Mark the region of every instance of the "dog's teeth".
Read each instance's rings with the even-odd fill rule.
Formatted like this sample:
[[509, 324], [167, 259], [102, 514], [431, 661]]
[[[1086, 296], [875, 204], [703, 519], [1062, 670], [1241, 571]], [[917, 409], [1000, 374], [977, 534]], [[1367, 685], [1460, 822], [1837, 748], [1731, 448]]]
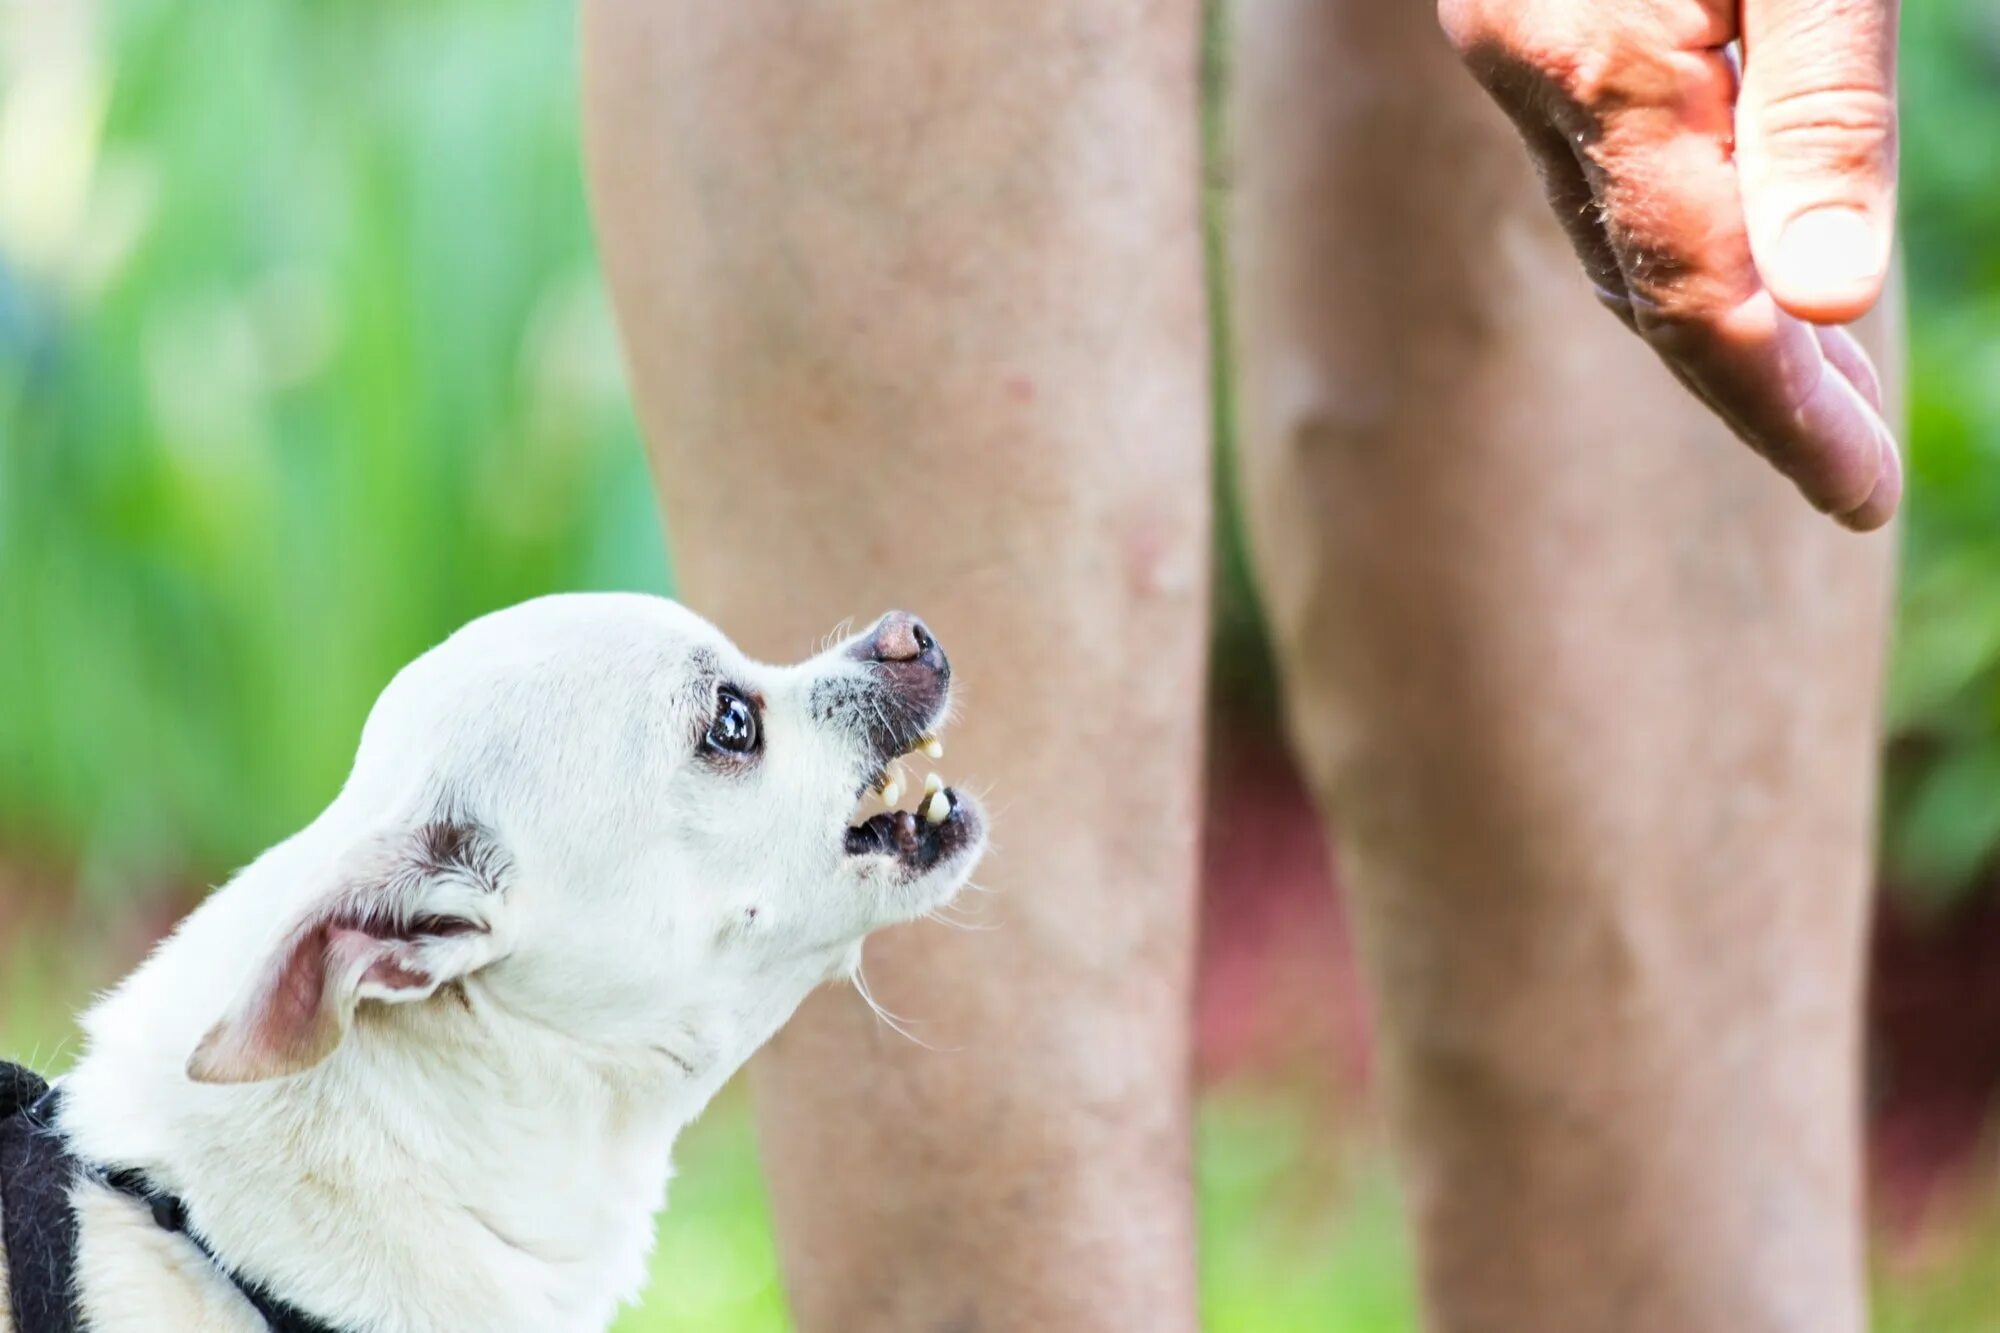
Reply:
[[920, 739], [918, 747], [921, 752], [933, 760], [940, 760], [944, 754], [944, 748], [941, 741], [934, 735], [927, 734]]
[[942, 778], [935, 771], [926, 775], [924, 783], [924, 792], [926, 796], [934, 795], [942, 790], [944, 785]]
[[905, 781], [905, 772], [900, 763], [892, 761], [885, 770], [881, 783], [876, 790], [878, 795], [886, 806], [894, 807], [903, 795]]
[[942, 824], [951, 814], [951, 804], [949, 798], [941, 789], [927, 797], [923, 812], [926, 822], [933, 826]]

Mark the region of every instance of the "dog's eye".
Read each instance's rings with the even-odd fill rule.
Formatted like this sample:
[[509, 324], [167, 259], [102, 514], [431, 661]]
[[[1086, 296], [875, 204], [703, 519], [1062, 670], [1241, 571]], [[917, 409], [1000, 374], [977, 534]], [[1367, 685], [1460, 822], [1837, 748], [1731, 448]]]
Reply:
[[750, 703], [732, 688], [724, 687], [719, 691], [717, 712], [706, 734], [706, 744], [715, 749], [736, 754], [748, 754], [756, 751], [760, 739], [757, 715]]

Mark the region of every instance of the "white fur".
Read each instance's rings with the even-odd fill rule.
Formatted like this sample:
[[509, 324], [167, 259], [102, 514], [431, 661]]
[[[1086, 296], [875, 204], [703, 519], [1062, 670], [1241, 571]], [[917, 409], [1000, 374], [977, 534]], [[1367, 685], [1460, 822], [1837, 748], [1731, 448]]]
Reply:
[[[187, 1203], [192, 1223], [231, 1265], [357, 1333], [600, 1331], [641, 1286], [675, 1135], [818, 983], [850, 972], [866, 931], [937, 908], [965, 881], [981, 839], [919, 876], [885, 856], [845, 856], [841, 839], [872, 757], [859, 718], [807, 707], [814, 683], [868, 672], [839, 646], [793, 668], [751, 663], [707, 623], [670, 601], [626, 594], [546, 597], [478, 620], [398, 674], [370, 714], [349, 781], [321, 816], [217, 890], [137, 971], [86, 1016], [87, 1053], [64, 1082], [63, 1128], [84, 1159], [140, 1168]], [[191, 1081], [189, 1056], [228, 1015], [241, 1012], [300, 922], [389, 878], [378, 863], [442, 808], [488, 828], [505, 859], [499, 892], [480, 892], [448, 873], [378, 891], [413, 896], [384, 910], [462, 915], [478, 929], [411, 947], [429, 983], [407, 991], [361, 984], [343, 1040], [304, 1073], [228, 1084]], [[80, 1280], [91, 1333], [261, 1328], [248, 1307], [184, 1239], [160, 1232], [136, 1202], [82, 1184]], [[712, 697], [693, 682], [703, 654], [737, 687], [763, 697], [764, 754], [734, 772], [696, 753]]]

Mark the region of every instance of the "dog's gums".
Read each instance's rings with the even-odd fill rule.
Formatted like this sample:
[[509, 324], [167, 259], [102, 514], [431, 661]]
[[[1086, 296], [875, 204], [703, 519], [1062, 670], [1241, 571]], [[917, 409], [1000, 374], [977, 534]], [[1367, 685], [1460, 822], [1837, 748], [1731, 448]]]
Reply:
[[895, 809], [906, 787], [901, 760], [918, 754], [934, 760], [942, 758], [945, 747], [933, 728], [919, 733], [903, 754], [889, 761], [863, 785], [889, 808], [846, 828], [844, 846], [849, 856], [881, 855], [892, 858], [908, 872], [921, 873], [977, 842], [979, 833], [978, 817], [973, 807], [959, 798], [936, 772], [927, 773], [916, 811]]
[[927, 797], [921, 817], [907, 810], [893, 810], [877, 814], [847, 829], [844, 844], [849, 855], [879, 854], [894, 857], [910, 871], [923, 872], [975, 842], [978, 835], [977, 818], [970, 805], [955, 801], [949, 788], [941, 788]]

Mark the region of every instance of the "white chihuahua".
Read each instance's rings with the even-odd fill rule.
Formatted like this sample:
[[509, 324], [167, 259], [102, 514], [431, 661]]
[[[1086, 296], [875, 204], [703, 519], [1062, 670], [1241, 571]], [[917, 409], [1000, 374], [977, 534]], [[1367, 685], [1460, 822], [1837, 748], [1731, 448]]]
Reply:
[[891, 809], [851, 825], [857, 801], [872, 788], [895, 804], [905, 752], [939, 753], [951, 668], [922, 623], [901, 612], [801, 665], [750, 662], [716, 629], [672, 601], [634, 595], [567, 595], [538, 600], [476, 620], [398, 674], [370, 713], [349, 780], [325, 812], [210, 896], [136, 972], [86, 1015], [87, 1051], [72, 1073], [31, 1108], [19, 1151], [58, 1152], [73, 1219], [3, 1218], [10, 1249], [36, 1251], [29, 1282], [15, 1254], [12, 1302], [0, 1291], [0, 1333], [302, 1329], [397, 1333], [601, 1330], [641, 1286], [675, 1135], [820, 982], [851, 973], [867, 932], [938, 909], [962, 887], [985, 843], [975, 803], [932, 780], [915, 811]]

